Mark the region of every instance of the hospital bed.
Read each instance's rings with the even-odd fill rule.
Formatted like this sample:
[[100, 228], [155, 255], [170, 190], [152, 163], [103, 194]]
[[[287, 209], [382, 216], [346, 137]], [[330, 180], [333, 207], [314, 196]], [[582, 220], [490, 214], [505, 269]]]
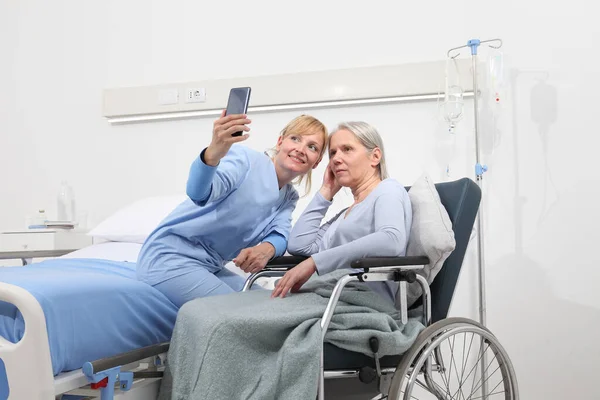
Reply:
[[[135, 279], [135, 261], [141, 245], [136, 243], [102, 243], [56, 258], [20, 267], [0, 268], [0, 399], [40, 399], [113, 398], [110, 388], [117, 381], [123, 390], [117, 392], [115, 398], [124, 399], [151, 399], [158, 395], [159, 379], [148, 373], [140, 374], [141, 370], [156, 371], [165, 356], [156, 353], [159, 349], [164, 353], [175, 322], [177, 308], [161, 293], [152, 287]], [[118, 364], [95, 374], [89, 362], [95, 360]], [[147, 350], [152, 347], [151, 355]]]
[[[60, 257], [21, 267], [0, 268], [0, 399], [47, 399], [114, 398], [136, 400], [156, 398], [161, 379], [156, 378], [156, 370], [161, 368], [178, 309], [156, 289], [135, 280], [135, 263], [143, 242], [158, 223], [186, 198], [185, 194], [144, 198], [127, 205], [107, 217], [90, 232], [95, 244], [67, 254], [60, 252], [40, 252], [37, 257]], [[118, 383], [120, 389], [115, 392], [112, 382]], [[103, 367], [95, 374], [94, 365]]]
[[[164, 217], [188, 197], [182, 194], [144, 198], [117, 210], [89, 232], [97, 243], [70, 253], [45, 252], [35, 253], [40, 257], [59, 257], [23, 266], [0, 268], [0, 399], [32, 400], [61, 398], [65, 400], [88, 398], [135, 400], [149, 400], [157, 397], [165, 357], [178, 309], [159, 291], [135, 278], [135, 263], [144, 240]], [[243, 276], [248, 276], [229, 262], [225, 267]]]
[[[0, 268], [0, 399], [34, 400], [57, 399], [67, 400], [96, 399], [149, 400], [157, 397], [168, 346], [178, 309], [161, 292], [135, 278], [135, 264], [144, 238], [160, 220], [183, 199], [179, 196], [160, 198], [126, 207], [115, 214], [120, 226], [112, 227], [105, 237], [120, 241], [99, 243], [58, 257], [22, 266]], [[142, 231], [125, 231], [122, 225], [135, 224], [138, 217], [143, 218], [146, 225]], [[248, 276], [230, 263], [225, 267], [243, 276]], [[59, 253], [40, 253], [40, 257], [52, 257]]]

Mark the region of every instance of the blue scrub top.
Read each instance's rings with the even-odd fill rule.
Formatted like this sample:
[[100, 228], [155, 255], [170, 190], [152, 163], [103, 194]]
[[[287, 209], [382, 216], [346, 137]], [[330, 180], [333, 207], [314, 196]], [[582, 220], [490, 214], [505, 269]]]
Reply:
[[207, 166], [199, 156], [191, 166], [187, 187], [188, 198], [163, 220], [149, 236], [142, 247], [137, 264], [138, 279], [154, 285], [184, 274], [195, 268], [203, 267], [214, 273], [222, 269], [224, 264], [234, 258], [242, 249], [256, 245], [263, 241], [270, 241], [276, 249], [276, 256], [283, 255], [291, 226], [291, 216], [299, 197], [290, 183], [279, 189], [274, 164], [266, 154], [252, 150], [244, 146], [234, 144], [216, 167]]

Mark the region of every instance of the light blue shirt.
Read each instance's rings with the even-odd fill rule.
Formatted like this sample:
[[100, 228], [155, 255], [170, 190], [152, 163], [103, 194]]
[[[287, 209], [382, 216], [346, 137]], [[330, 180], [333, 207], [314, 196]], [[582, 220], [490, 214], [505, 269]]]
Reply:
[[188, 199], [178, 206], [149, 236], [142, 247], [137, 264], [137, 275], [139, 279], [153, 285], [184, 274], [194, 268], [203, 267], [214, 273], [222, 269], [224, 264], [236, 257], [242, 249], [267, 241], [276, 248], [275, 257], [284, 254], [291, 225], [291, 216], [299, 197], [290, 183], [279, 189], [274, 164], [266, 154], [252, 150], [244, 146], [234, 144], [216, 167], [207, 166], [199, 156], [191, 166], [187, 187]]
[[[388, 178], [379, 183], [365, 199], [353, 207], [346, 217], [344, 209], [329, 221], [321, 226], [321, 222], [332, 202], [325, 199], [320, 193], [316, 194], [293, 228], [288, 243], [288, 251], [295, 255], [312, 256], [320, 276], [339, 268], [349, 268], [353, 260], [368, 257], [392, 257], [405, 255], [412, 222], [412, 209], [408, 193], [400, 183], [393, 179]], [[397, 282], [368, 282], [372, 289], [394, 301], [397, 289]]]

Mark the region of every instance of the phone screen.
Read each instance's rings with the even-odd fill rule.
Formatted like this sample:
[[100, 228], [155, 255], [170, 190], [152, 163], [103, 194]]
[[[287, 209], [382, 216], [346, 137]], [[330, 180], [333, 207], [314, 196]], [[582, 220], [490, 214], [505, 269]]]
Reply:
[[250, 87], [245, 87], [243, 88], [233, 88], [230, 92], [226, 111], [226, 115], [237, 114], [246, 114], [250, 95]]
[[[230, 91], [228, 102], [226, 110], [226, 115], [239, 114], [246, 114], [251, 90], [249, 87], [243, 87], [241, 88], [232, 88]], [[240, 136], [244, 133], [241, 131], [232, 134], [232, 136]]]

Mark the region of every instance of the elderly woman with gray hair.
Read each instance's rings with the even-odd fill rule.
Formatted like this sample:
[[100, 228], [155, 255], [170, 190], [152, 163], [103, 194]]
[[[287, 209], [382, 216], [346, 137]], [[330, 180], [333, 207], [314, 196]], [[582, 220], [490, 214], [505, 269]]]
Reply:
[[[408, 193], [398, 181], [388, 177], [383, 142], [377, 130], [366, 122], [347, 122], [339, 125], [330, 135], [328, 140], [330, 160], [326, 170], [322, 186], [293, 228], [288, 243], [288, 253], [310, 257], [289, 271], [276, 284], [272, 297], [283, 297], [290, 291], [297, 292], [315, 272], [322, 275], [341, 268], [349, 268], [352, 260], [367, 257], [405, 256], [412, 219], [412, 210]], [[343, 187], [351, 188], [354, 200], [352, 205], [321, 226], [322, 221], [335, 195]], [[370, 282], [369, 287], [394, 303], [397, 286], [396, 282]]]

